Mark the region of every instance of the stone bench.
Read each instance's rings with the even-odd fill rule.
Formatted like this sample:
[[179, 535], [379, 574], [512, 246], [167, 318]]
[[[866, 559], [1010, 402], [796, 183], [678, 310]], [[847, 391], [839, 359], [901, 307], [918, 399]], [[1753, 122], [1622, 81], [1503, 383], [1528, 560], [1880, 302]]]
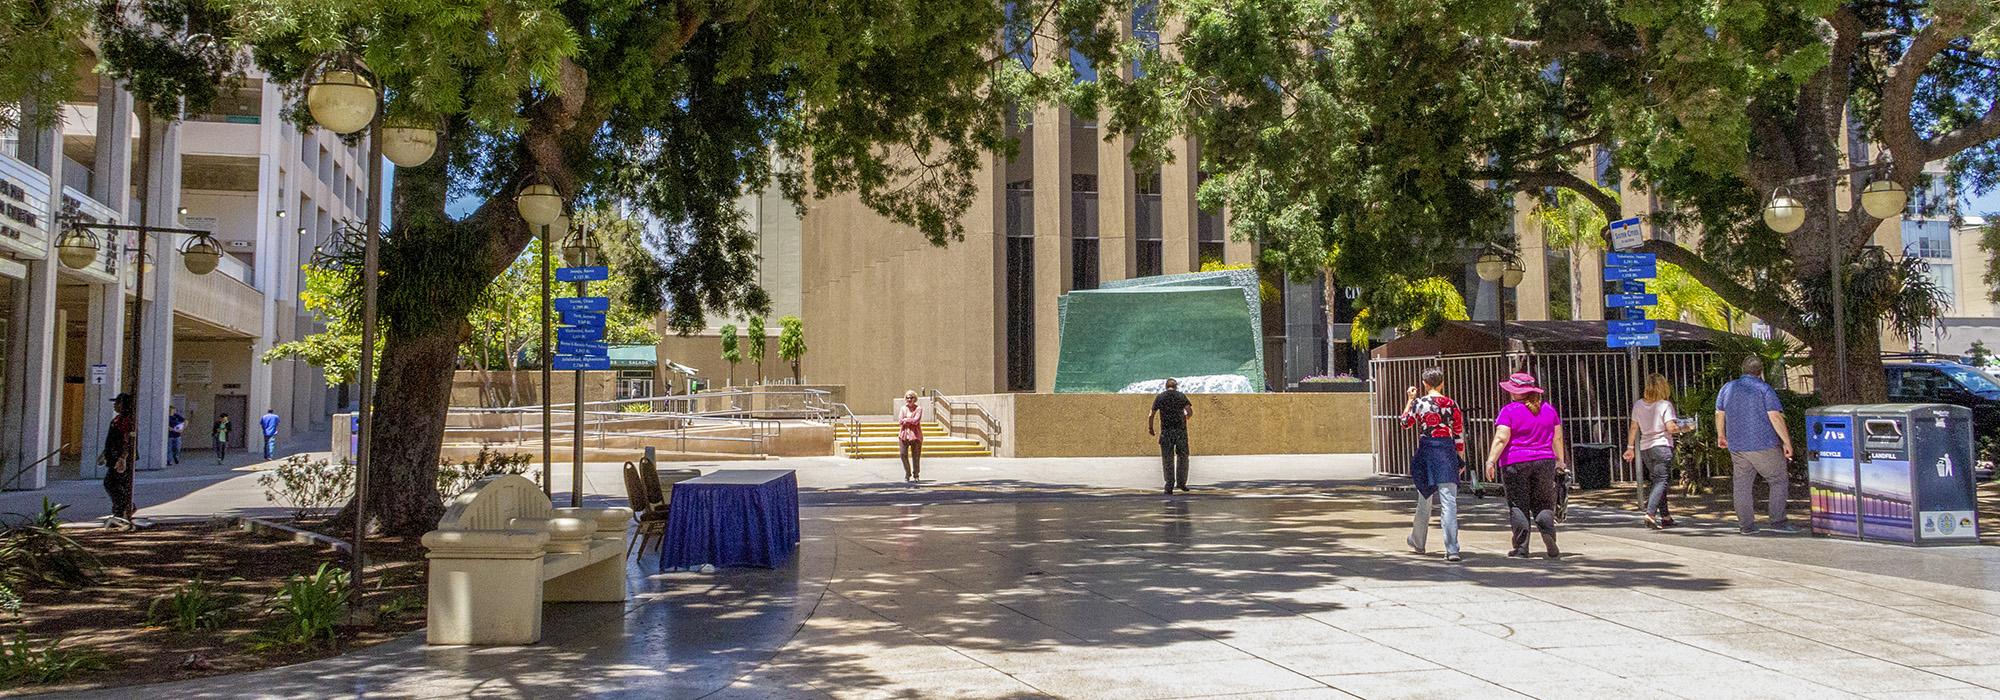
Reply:
[[484, 478], [451, 502], [437, 529], [422, 537], [429, 562], [427, 643], [437, 645], [525, 645], [540, 641], [543, 602], [622, 602], [629, 598], [624, 556], [631, 510], [624, 508], [555, 508], [535, 483], [517, 474]]

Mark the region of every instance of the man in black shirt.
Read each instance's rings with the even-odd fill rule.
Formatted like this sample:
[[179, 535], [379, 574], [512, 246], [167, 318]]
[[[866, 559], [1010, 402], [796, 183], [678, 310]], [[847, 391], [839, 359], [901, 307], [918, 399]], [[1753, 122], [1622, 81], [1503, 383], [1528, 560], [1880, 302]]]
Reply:
[[107, 431], [102, 452], [102, 458], [107, 468], [102, 482], [113, 507], [109, 525], [129, 527], [135, 512], [132, 498], [134, 485], [132, 466], [135, 422], [132, 416], [135, 402], [130, 394], [121, 393], [113, 399], [115, 415]]
[[[1148, 418], [1148, 434], [1158, 436], [1162, 455], [1166, 494], [1171, 495], [1177, 486], [1183, 492], [1187, 491], [1189, 444], [1187, 421], [1193, 414], [1191, 402], [1178, 389], [1177, 380], [1170, 378], [1165, 381], [1165, 389], [1157, 395]], [[1154, 421], [1156, 415], [1159, 420], [1157, 433]]]

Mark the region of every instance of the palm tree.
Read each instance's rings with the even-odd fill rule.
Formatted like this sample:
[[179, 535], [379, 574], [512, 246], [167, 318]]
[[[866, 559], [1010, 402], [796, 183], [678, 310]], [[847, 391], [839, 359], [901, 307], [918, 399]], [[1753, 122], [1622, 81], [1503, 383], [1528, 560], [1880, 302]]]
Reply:
[[[1542, 227], [1545, 248], [1567, 250], [1570, 309], [1573, 319], [1584, 297], [1581, 278], [1581, 258], [1585, 251], [1601, 250], [1604, 243], [1602, 233], [1609, 224], [1602, 210], [1584, 196], [1569, 189], [1558, 189], [1553, 203], [1544, 200], [1533, 212]], [[1616, 198], [1616, 193], [1599, 185], [1600, 190]]]
[[1696, 323], [1712, 329], [1726, 332], [1730, 330], [1738, 311], [1713, 291], [1695, 279], [1683, 269], [1670, 263], [1660, 263], [1657, 267], [1657, 277], [1648, 283], [1648, 289], [1658, 297], [1658, 304], [1647, 313], [1649, 318]]

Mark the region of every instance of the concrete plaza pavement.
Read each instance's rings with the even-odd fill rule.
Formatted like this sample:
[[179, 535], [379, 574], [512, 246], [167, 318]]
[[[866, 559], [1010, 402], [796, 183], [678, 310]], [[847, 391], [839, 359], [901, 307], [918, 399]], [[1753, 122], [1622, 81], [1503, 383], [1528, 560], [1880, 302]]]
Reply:
[[[1157, 493], [1162, 482], [1158, 458], [957, 458], [928, 460], [923, 467], [924, 482], [904, 483], [897, 460], [854, 460], [834, 456], [761, 460], [663, 463], [661, 468], [784, 468], [797, 470], [804, 503], [948, 501], [958, 502], [1029, 497], [1113, 496]], [[161, 520], [183, 520], [244, 515], [284, 515], [289, 511], [267, 500], [256, 473], [272, 465], [255, 454], [238, 453], [219, 467], [210, 459], [190, 458], [179, 467], [138, 473], [134, 486], [139, 517]], [[1368, 454], [1201, 457], [1190, 479], [1195, 488], [1311, 490], [1372, 480]], [[109, 502], [98, 479], [52, 481], [46, 490], [0, 492], [0, 513], [33, 513], [43, 497], [70, 506], [63, 515], [72, 522], [99, 520], [109, 514]], [[585, 499], [593, 503], [624, 505], [625, 495], [620, 463], [586, 463], [583, 482]], [[558, 455], [551, 480], [562, 506], [570, 489], [572, 463]], [[303, 453], [324, 459], [325, 452]]]
[[814, 492], [818, 463], [791, 464], [821, 503], [802, 509], [804, 539], [793, 562], [781, 568], [659, 573], [650, 556], [632, 568], [635, 596], [628, 605], [551, 605], [543, 644], [513, 648], [427, 648], [416, 637], [333, 659], [247, 674], [85, 696], [207, 698], [262, 697], [1076, 698], [1779, 697], [2000, 697], [2000, 547], [1917, 549], [1799, 537], [1738, 537], [1730, 524], [1703, 523], [1662, 533], [1644, 530], [1627, 514], [1579, 509], [1562, 530], [1563, 559], [1507, 559], [1504, 521], [1497, 501], [1465, 499], [1465, 563], [1408, 552], [1409, 495], [1365, 478], [1365, 458], [1318, 481], [1291, 474], [1303, 459], [1196, 460], [1198, 490], [1191, 496], [1141, 495], [1158, 473], [1122, 475], [1139, 464], [1016, 466], [992, 479], [1037, 481], [1083, 470], [1106, 485], [972, 503], [937, 487], [913, 489], [899, 502], [877, 496], [904, 487], [863, 480]]

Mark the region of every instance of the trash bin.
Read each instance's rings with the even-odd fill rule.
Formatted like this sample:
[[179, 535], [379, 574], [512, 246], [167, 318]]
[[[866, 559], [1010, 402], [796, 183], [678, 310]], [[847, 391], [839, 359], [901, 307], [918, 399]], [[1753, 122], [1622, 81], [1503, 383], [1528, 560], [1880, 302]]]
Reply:
[[1579, 490], [1607, 489], [1612, 485], [1612, 466], [1616, 449], [1614, 445], [1603, 443], [1577, 443], [1572, 445], [1572, 459], [1574, 474], [1574, 480]]
[[1973, 427], [1971, 411], [1965, 407], [1942, 404], [1829, 405], [1807, 411], [1808, 470], [1812, 528], [1815, 534], [1910, 544], [1977, 544], [1978, 538], [1976, 495], [1974, 488]]

